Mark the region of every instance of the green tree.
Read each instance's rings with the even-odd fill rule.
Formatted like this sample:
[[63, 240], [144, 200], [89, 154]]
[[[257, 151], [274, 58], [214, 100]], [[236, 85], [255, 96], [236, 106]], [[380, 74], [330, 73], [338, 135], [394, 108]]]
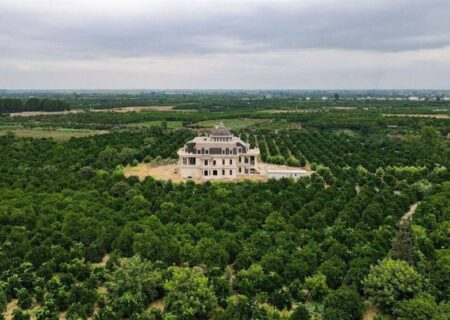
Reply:
[[395, 303], [401, 300], [412, 298], [415, 294], [421, 290], [423, 283], [422, 277], [407, 262], [399, 260], [394, 260], [387, 258], [378, 263], [378, 265], [371, 267], [370, 271], [364, 282], [364, 292], [373, 302], [376, 305], [390, 309], [394, 306]]
[[393, 313], [396, 317], [397, 320], [407, 320], [411, 319], [418, 320], [430, 320], [435, 319], [438, 314], [438, 306], [435, 301], [435, 300], [430, 294], [426, 293], [421, 293], [412, 299], [408, 300], [404, 300], [400, 302], [395, 306], [394, 305]]
[[349, 287], [341, 287], [327, 295], [324, 301], [324, 320], [357, 320], [362, 318], [364, 307], [363, 302], [357, 291], [353, 288]]
[[166, 292], [165, 301], [165, 311], [174, 315], [179, 319], [183, 320], [198, 319], [208, 319], [217, 305], [217, 300], [215, 296], [213, 288], [209, 285], [207, 277], [204, 276], [199, 268], [182, 268], [172, 267], [168, 269], [171, 275], [164, 285]]
[[304, 287], [307, 289], [309, 294], [312, 299], [317, 301], [321, 301], [326, 294], [328, 293], [329, 289], [327, 283], [327, 279], [325, 275], [319, 272], [312, 276], [305, 279]]
[[156, 271], [152, 263], [147, 260], [143, 260], [138, 256], [133, 256], [131, 259], [125, 260], [121, 267], [116, 269], [113, 273], [107, 275], [107, 280], [106, 285], [108, 289], [108, 299], [112, 302], [113, 310], [123, 316], [131, 316], [131, 313], [140, 312], [152, 301], [162, 295], [162, 288], [163, 284], [161, 272]]
[[219, 320], [227, 320], [231, 319], [236, 320], [251, 320], [255, 319], [262, 320], [269, 320], [269, 316], [266, 310], [260, 307], [256, 301], [245, 296], [239, 295], [240, 296], [230, 298], [226, 309], [219, 314], [217, 318]]
[[299, 304], [291, 315], [290, 320], [310, 320], [311, 318], [310, 314], [308, 310], [303, 304]]
[[401, 222], [399, 229], [396, 236], [392, 242], [392, 247], [390, 253], [391, 258], [401, 260], [408, 262], [411, 266], [416, 266], [418, 261], [418, 256], [417, 249], [412, 228], [412, 223], [410, 219], [405, 219], [407, 220]]

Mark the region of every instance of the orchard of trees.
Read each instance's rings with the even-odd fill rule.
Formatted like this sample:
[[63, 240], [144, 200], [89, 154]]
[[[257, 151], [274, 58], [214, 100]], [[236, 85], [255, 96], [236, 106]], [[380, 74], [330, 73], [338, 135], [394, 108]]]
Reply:
[[59, 99], [37, 98], [29, 98], [25, 101], [21, 99], [17, 98], [0, 98], [0, 114], [5, 113], [11, 113], [29, 111], [50, 111], [48, 112], [59, 111], [70, 110], [70, 106], [68, 102], [64, 100]]
[[[176, 158], [177, 149], [197, 134], [194, 130], [157, 127], [146, 129], [121, 128], [105, 134], [57, 142], [51, 139], [18, 138], [12, 132], [0, 137], [0, 309], [3, 315], [16, 319], [58, 319], [62, 314], [68, 319], [151, 319], [155, 320], [226, 319], [309, 319], [342, 320], [361, 319], [368, 308], [377, 307], [381, 312], [376, 318], [443, 320], [450, 318], [450, 236], [450, 156], [445, 123], [425, 120], [426, 126], [416, 127], [418, 119], [403, 120], [402, 128], [389, 131], [383, 122], [365, 115], [370, 127], [367, 131], [345, 126], [358, 118], [345, 119], [336, 111], [333, 125], [325, 130], [327, 114], [310, 116], [268, 114], [263, 117], [308, 118], [303, 129], [248, 128], [235, 133], [260, 149], [263, 160], [297, 166], [310, 165], [316, 173], [297, 181], [286, 179], [264, 182], [205, 183], [161, 181], [148, 177], [144, 180], [123, 176], [123, 165]], [[155, 113], [122, 115], [85, 113], [85, 114], [24, 119], [22, 124], [49, 119], [60, 125], [101, 123], [109, 125], [147, 117], [156, 117]], [[158, 117], [169, 120], [197, 121], [207, 114], [187, 115], [161, 113]], [[411, 218], [403, 217], [415, 203], [418, 207]], [[334, 130], [337, 123], [351, 133]], [[235, 116], [234, 110], [221, 116]]]

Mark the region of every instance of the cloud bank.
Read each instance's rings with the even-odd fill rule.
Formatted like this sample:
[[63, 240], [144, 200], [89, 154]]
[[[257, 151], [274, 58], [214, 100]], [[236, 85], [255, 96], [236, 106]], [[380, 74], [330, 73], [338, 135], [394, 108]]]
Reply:
[[365, 0], [229, 1], [159, 1], [86, 0], [72, 1], [22, 1], [6, 0], [0, 3], [0, 88], [301, 88], [450, 88], [450, 4], [448, 0], [371, 1]]

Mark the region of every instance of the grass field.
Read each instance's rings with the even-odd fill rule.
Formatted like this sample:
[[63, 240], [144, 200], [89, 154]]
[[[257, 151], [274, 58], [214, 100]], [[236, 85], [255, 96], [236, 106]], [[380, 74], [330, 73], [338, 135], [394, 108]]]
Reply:
[[67, 130], [52, 130], [30, 129], [12, 129], [10, 130], [0, 129], [0, 135], [4, 135], [8, 133], [8, 132], [12, 132], [15, 136], [20, 137], [43, 138], [52, 138], [57, 141], [66, 141], [73, 137], [83, 137], [98, 134], [102, 134], [107, 133], [107, 131], [99, 130], [77, 130], [73, 129]]
[[[161, 126], [162, 121], [156, 120], [154, 121], [150, 121], [140, 122], [128, 124], [128, 126], [133, 127], [146, 127]], [[182, 122], [180, 121], [167, 121], [167, 127], [170, 128], [175, 129], [182, 128]]]
[[195, 123], [195, 126], [198, 126], [207, 128], [211, 128], [222, 123], [228, 128], [231, 129], [240, 129], [245, 128], [265, 122], [269, 121], [268, 120], [262, 119], [251, 119], [245, 118], [243, 119], [234, 119], [212, 120], [208, 120]]

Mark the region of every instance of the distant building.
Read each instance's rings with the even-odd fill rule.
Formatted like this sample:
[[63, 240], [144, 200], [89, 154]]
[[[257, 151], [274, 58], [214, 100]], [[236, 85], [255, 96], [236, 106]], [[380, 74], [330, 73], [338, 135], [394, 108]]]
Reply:
[[178, 151], [179, 161], [179, 173], [182, 178], [203, 179], [225, 179], [229, 178], [233, 179], [240, 176], [251, 175], [259, 175], [258, 158], [260, 153], [258, 148], [250, 148], [250, 145], [239, 138], [233, 136], [225, 126], [219, 125], [214, 128], [209, 136], [198, 136], [185, 144], [185, 146]]
[[409, 99], [407, 100], [414, 101], [419, 101], [419, 97], [417, 96], [411, 96], [407, 98]]

